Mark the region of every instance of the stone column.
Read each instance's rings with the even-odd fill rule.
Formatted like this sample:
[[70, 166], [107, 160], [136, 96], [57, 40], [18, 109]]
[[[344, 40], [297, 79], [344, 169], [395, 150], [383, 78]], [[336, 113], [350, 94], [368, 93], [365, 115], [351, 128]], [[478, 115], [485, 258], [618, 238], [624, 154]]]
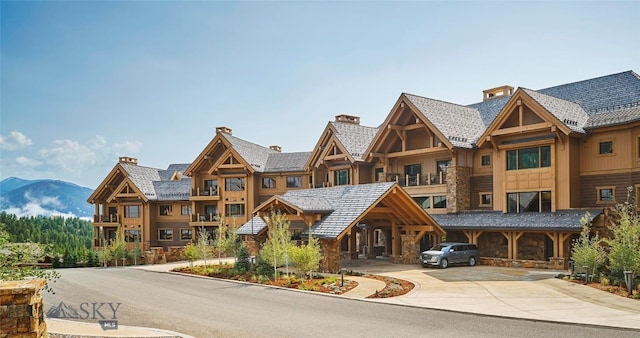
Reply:
[[0, 337], [27, 337], [44, 338], [48, 336], [46, 325], [44, 318], [44, 311], [42, 297], [40, 293], [41, 288], [45, 285], [46, 280], [42, 279], [36, 280], [27, 280], [0, 282]]
[[447, 189], [447, 213], [456, 213], [465, 210], [470, 210], [471, 206], [470, 200], [471, 192], [470, 182], [472, 169], [468, 167], [456, 166], [447, 167], [446, 179]]
[[417, 264], [419, 261], [419, 244], [415, 242], [415, 235], [411, 234], [401, 235], [402, 245], [402, 255], [401, 264]]
[[325, 272], [336, 273], [340, 270], [340, 265], [339, 242], [335, 240], [328, 240], [322, 239], [319, 241], [322, 252], [323, 259], [322, 259], [320, 267], [321, 271]]

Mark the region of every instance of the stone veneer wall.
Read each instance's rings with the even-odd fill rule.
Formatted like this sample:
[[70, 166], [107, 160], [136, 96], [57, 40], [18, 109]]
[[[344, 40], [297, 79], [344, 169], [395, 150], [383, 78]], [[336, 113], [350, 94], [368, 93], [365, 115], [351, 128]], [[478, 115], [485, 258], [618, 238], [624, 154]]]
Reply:
[[15, 338], [34, 338], [47, 337], [47, 328], [44, 319], [44, 311], [42, 297], [40, 293], [41, 288], [45, 285], [46, 281], [42, 279], [36, 280], [28, 280], [0, 282], [0, 337]]
[[471, 210], [471, 176], [472, 172], [471, 167], [453, 166], [447, 168], [446, 178], [447, 190], [447, 213], [456, 213], [463, 210]]
[[184, 252], [186, 247], [182, 246], [171, 246], [173, 247], [168, 247], [168, 250], [165, 256], [166, 258], [166, 262], [172, 262], [179, 261], [185, 259]]
[[419, 263], [419, 256], [420, 250], [419, 243], [415, 243], [415, 236], [410, 234], [401, 235], [401, 243], [402, 253], [399, 261], [396, 260], [397, 263], [404, 264], [415, 264]]
[[320, 264], [320, 270], [324, 272], [337, 273], [340, 269], [340, 258], [339, 243], [334, 240], [326, 240], [322, 239], [319, 241], [321, 249], [323, 258]]
[[253, 256], [258, 256], [260, 246], [258, 241], [252, 240], [244, 240], [243, 242], [246, 247], [247, 248], [250, 255]]
[[526, 260], [518, 259], [516, 260], [504, 258], [486, 257], [480, 257], [480, 264], [483, 265], [495, 266], [504, 267], [526, 268], [547, 269], [564, 270], [568, 269], [569, 258], [550, 258], [549, 261]]
[[547, 236], [545, 234], [537, 233], [525, 233], [518, 241], [518, 259], [529, 260], [533, 260], [546, 261], [548, 257], [544, 257], [545, 249], [545, 240]]

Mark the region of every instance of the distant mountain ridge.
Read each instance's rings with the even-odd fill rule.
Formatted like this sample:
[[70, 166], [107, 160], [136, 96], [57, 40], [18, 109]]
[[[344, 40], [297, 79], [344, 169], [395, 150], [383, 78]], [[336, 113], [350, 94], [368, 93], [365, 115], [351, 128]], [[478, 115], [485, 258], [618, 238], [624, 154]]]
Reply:
[[11, 177], [4, 180], [0, 181], [0, 211], [2, 211], [19, 216], [47, 216], [56, 215], [85, 218], [92, 218], [94, 210], [92, 205], [87, 202], [88, 197], [93, 193], [93, 189], [79, 186], [73, 183], [59, 180], [42, 179], [34, 180], [26, 180], [15, 177]]

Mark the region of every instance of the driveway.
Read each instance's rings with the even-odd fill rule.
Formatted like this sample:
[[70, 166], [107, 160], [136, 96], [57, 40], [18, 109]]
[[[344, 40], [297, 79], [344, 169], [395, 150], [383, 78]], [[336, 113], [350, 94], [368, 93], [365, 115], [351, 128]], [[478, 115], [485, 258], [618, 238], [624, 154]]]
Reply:
[[343, 261], [342, 266], [350, 270], [396, 277], [414, 282], [416, 286], [411, 292], [403, 296], [386, 299], [377, 299], [372, 301], [404, 305], [507, 317], [619, 327], [640, 329], [640, 301], [621, 297], [583, 285], [554, 278], [560, 271], [482, 266], [469, 267], [465, 266], [451, 267], [447, 269], [423, 268], [419, 265], [399, 265], [379, 260], [365, 260]]

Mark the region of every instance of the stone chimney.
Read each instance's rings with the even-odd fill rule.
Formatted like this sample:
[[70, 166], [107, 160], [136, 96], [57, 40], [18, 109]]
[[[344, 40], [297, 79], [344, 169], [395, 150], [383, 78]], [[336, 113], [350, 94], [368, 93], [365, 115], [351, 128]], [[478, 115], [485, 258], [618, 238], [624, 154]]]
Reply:
[[119, 157], [119, 163], [124, 163], [133, 165], [137, 165], [138, 164], [138, 160], [137, 158], [122, 156], [124, 157]]
[[225, 133], [231, 135], [232, 135], [232, 129], [224, 126], [219, 126], [221, 127], [216, 127], [216, 133]]
[[341, 122], [354, 124], [359, 125], [360, 123], [360, 117], [350, 115], [343, 114], [339, 115], [336, 115], [335, 118], [335, 122]]
[[283, 151], [282, 150], [281, 146], [275, 145], [271, 145], [273, 146], [268, 147], [272, 150], [279, 152]]
[[514, 90], [514, 88], [510, 86], [506, 85], [498, 87], [495, 88], [489, 89], [483, 91], [483, 101], [485, 101], [496, 98], [505, 96], [509, 96], [513, 94]]

